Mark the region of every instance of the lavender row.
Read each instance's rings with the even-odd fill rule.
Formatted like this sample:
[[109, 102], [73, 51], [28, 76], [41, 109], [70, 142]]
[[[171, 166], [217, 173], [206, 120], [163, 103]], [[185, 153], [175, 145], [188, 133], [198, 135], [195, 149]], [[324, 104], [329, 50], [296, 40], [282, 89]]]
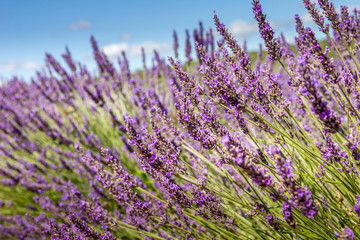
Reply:
[[327, 39], [326, 44], [316, 38], [314, 30], [304, 26], [300, 17], [295, 16], [297, 34], [294, 47], [290, 45], [282, 34], [277, 38], [258, 0], [253, 0], [253, 13], [266, 49], [266, 58], [260, 48], [257, 59], [252, 59], [245, 46], [241, 46], [214, 12], [214, 25], [220, 37], [215, 39], [213, 29], [205, 30], [201, 22], [191, 35], [187, 29], [184, 43], [186, 62], [179, 62], [179, 40], [174, 30], [174, 57], [162, 58], [155, 50], [151, 67], [147, 63], [144, 49], [142, 71], [132, 72], [125, 53], [114, 63], [103, 53], [93, 36], [91, 42], [98, 72], [90, 73], [86, 66], [73, 59], [68, 48], [62, 56], [67, 66], [63, 66], [52, 55], [46, 54], [46, 68], [38, 72], [29, 84], [14, 77], [0, 88], [0, 239], [354, 239], [360, 238], [360, 206], [359, 165], [360, 155], [359, 74], [360, 12], [342, 6], [338, 14], [331, 2], [319, 0], [317, 4], [304, 0], [304, 6]]

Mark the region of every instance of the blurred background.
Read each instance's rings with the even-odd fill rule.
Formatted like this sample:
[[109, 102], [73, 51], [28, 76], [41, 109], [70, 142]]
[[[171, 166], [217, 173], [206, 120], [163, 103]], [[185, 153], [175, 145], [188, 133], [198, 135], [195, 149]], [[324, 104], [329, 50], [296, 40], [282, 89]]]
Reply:
[[[131, 70], [135, 70], [142, 67], [141, 52], [141, 47], [144, 47], [149, 65], [155, 48], [164, 57], [173, 55], [173, 29], [177, 32], [180, 45], [180, 59], [184, 59], [185, 30], [189, 28], [191, 35], [193, 30], [202, 21], [205, 29], [211, 28], [216, 32], [213, 22], [213, 15], [214, 9], [221, 20], [242, 44], [246, 39], [248, 51], [256, 51], [262, 42], [257, 29], [257, 25], [253, 17], [251, 0], [217, 1], [213, 0], [151, 1], [122, 1], [108, 0], [100, 1], [78, 0], [74, 1], [66, 0], [58, 1], [36, 0], [32, 1], [20, 0], [0, 0], [0, 81], [5, 81], [16, 75], [29, 82], [36, 71], [42, 68], [46, 51], [51, 54], [62, 63], [61, 55], [67, 45], [75, 59], [87, 65], [91, 71], [95, 68], [89, 36], [94, 35], [99, 45], [113, 62], [124, 50], [129, 58]], [[261, 3], [268, 19], [274, 28], [276, 37], [282, 32], [291, 44], [295, 35], [295, 27], [294, 14], [300, 14], [306, 26], [312, 26], [316, 29], [305, 9], [301, 0], [263, 0]], [[340, 5], [348, 5], [351, 11], [354, 7], [360, 8], [360, 0], [335, 0], [334, 3], [339, 10]], [[321, 39], [321, 34], [317, 32], [317, 36]]]

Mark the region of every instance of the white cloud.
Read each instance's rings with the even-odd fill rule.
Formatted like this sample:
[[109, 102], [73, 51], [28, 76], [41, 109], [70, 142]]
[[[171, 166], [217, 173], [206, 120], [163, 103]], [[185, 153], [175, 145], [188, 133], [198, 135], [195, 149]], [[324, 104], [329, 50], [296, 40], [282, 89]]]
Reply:
[[25, 70], [35, 70], [39, 68], [41, 66], [37, 63], [32, 61], [27, 61], [29, 62], [25, 62], [21, 64], [20, 63], [20, 67], [24, 69]]
[[229, 26], [229, 30], [232, 34], [237, 35], [244, 35], [252, 33], [257, 32], [258, 28], [256, 23], [252, 23], [242, 20], [234, 20]]
[[313, 21], [313, 20], [310, 14], [308, 13], [304, 15], [301, 17], [301, 19], [304, 23], [308, 23]]
[[13, 62], [1, 63], [0, 64], [0, 71], [2, 72], [6, 72], [22, 70], [29, 71], [35, 70], [40, 68], [40, 66], [37, 62], [31, 61], [21, 62], [17, 62], [11, 61]]
[[117, 44], [111, 44], [104, 46], [102, 50], [103, 50], [106, 55], [110, 58], [112, 58], [121, 55], [122, 50], [123, 51], [127, 51], [127, 50], [129, 47], [127, 43], [119, 43]]
[[115, 57], [120, 56], [122, 51], [125, 51], [128, 57], [136, 57], [141, 56], [142, 52], [141, 53], [141, 48], [144, 48], [146, 54], [151, 54], [156, 49], [159, 53], [163, 53], [171, 50], [172, 46], [171, 45], [167, 43], [147, 42], [143, 42], [130, 45], [129, 44], [124, 42], [123, 42], [111, 44], [104, 46], [103, 49], [102, 49], [106, 55], [110, 58], [114, 58]]
[[123, 34], [120, 36], [120, 40], [124, 41], [128, 41], [132, 39], [133, 38], [132, 34], [126, 33], [128, 34]]
[[69, 29], [72, 30], [83, 30], [88, 29], [92, 27], [92, 24], [88, 21], [82, 20], [80, 20], [75, 23], [69, 25]]
[[4, 63], [0, 64], [0, 71], [12, 71], [16, 69], [16, 63], [12, 62], [8, 62], [10, 63]]
[[358, 10], [360, 10], [360, 5], [346, 5], [348, 6], [348, 10], [351, 11], [352, 11], [356, 8]]

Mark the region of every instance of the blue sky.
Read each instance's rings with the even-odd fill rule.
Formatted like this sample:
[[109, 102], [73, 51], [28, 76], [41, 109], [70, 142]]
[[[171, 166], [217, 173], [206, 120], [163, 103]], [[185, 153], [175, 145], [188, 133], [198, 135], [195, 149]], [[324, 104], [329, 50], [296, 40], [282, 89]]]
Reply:
[[[115, 62], [119, 50], [125, 50], [129, 57], [132, 70], [141, 67], [140, 48], [144, 46], [148, 54], [148, 58], [152, 57], [152, 49], [157, 48], [163, 57], [173, 55], [172, 48], [172, 31], [177, 30], [179, 38], [180, 48], [184, 46], [185, 34], [185, 29], [193, 30], [201, 19], [205, 28], [214, 27], [212, 19], [214, 9], [220, 18], [242, 43], [246, 38], [250, 50], [256, 49], [261, 40], [257, 32], [256, 23], [253, 17], [251, 0], [224, 1], [204, 0], [186, 0], [178, 1], [172, 0], [132, 1], [106, 0], [102, 1], [80, 0], [63, 0], [59, 1], [37, 0], [0, 0], [0, 80], [5, 80], [15, 75], [28, 79], [39, 69], [44, 65], [45, 52], [51, 53], [56, 59], [60, 60], [66, 46], [68, 46], [75, 59], [84, 63], [91, 69], [95, 69], [89, 37], [94, 35], [100, 47], [104, 49]], [[277, 34], [283, 31], [290, 40], [295, 34], [293, 16], [297, 13], [304, 18], [307, 25], [313, 25], [308, 19], [301, 0], [262, 0], [262, 5]], [[334, 0], [335, 6], [346, 5], [353, 7], [360, 7], [358, 0]], [[183, 48], [179, 49], [183, 53]]]

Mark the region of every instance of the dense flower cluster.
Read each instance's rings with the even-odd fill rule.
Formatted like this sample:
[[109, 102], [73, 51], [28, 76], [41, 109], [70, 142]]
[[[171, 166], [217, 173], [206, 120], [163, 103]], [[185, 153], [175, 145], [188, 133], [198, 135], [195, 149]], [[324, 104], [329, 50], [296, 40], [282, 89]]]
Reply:
[[[91, 74], [86, 66], [76, 61], [67, 47], [62, 57], [66, 66], [50, 54], [46, 54], [46, 67], [27, 82], [14, 77], [0, 87], [0, 239], [105, 239], [204, 239], [360, 239], [360, 175], [360, 85], [360, 13], [342, 5], [338, 11], [328, 0], [311, 1], [303, 0], [304, 5], [326, 39], [318, 40], [311, 28], [304, 26], [300, 16], [295, 16], [297, 37], [293, 46], [282, 34], [276, 37], [258, 0], [253, 0], [253, 12], [267, 51], [267, 58], [261, 47], [258, 53], [248, 52], [245, 45], [240, 45], [214, 12], [214, 25], [219, 34], [217, 40], [214, 31], [205, 29], [202, 23], [193, 31], [186, 30], [183, 45], [174, 30], [174, 57], [163, 58], [155, 50], [151, 67], [142, 48], [143, 70], [133, 71], [124, 51], [114, 64], [98, 45], [93, 36], [90, 40], [98, 71]], [[184, 46], [182, 55], [178, 46]], [[180, 61], [183, 54], [185, 61]]]

